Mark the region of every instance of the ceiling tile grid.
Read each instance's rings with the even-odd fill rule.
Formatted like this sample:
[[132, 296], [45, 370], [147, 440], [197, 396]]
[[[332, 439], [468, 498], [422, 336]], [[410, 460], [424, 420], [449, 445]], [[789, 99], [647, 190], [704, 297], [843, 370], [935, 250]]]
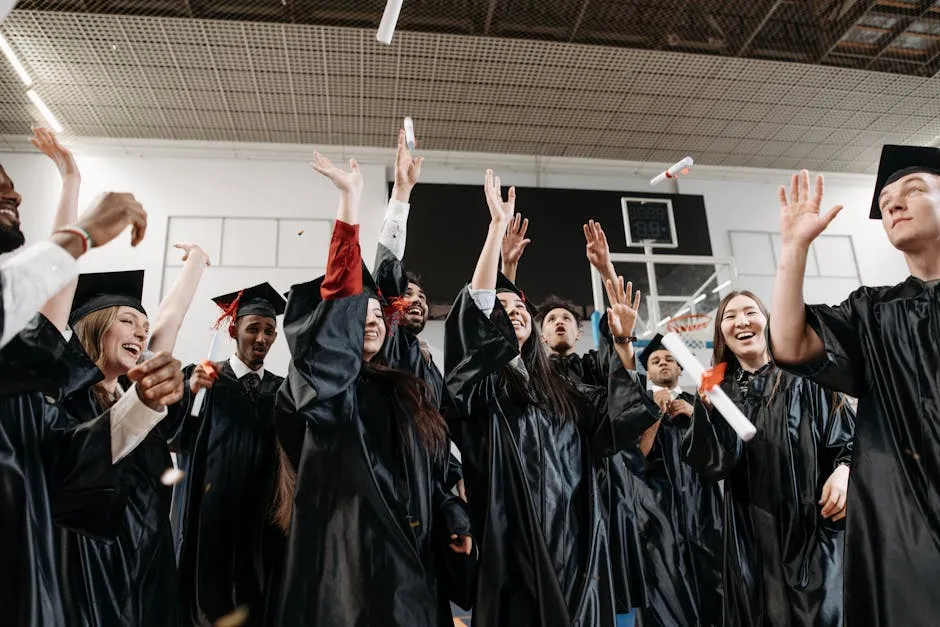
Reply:
[[[389, 145], [404, 115], [413, 115], [421, 146], [428, 149], [667, 161], [692, 153], [703, 164], [784, 167], [806, 159], [825, 163], [827, 170], [871, 171], [881, 143], [911, 141], [931, 143], [940, 135], [940, 79], [800, 63], [618, 47], [444, 33], [399, 31], [391, 47], [379, 45], [370, 28], [32, 10], [13, 11], [0, 29], [35, 80], [35, 88], [70, 133], [90, 136], [349, 145]], [[0, 134], [23, 134], [31, 122], [40, 121], [16, 75], [5, 64], [0, 74]]]

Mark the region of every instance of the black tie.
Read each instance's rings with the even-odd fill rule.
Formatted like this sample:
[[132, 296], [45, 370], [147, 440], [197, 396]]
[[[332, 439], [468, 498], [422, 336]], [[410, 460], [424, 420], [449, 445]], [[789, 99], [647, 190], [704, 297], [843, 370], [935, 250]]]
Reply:
[[250, 397], [255, 398], [257, 390], [260, 384], [260, 376], [254, 372], [250, 372], [243, 376], [241, 380]]

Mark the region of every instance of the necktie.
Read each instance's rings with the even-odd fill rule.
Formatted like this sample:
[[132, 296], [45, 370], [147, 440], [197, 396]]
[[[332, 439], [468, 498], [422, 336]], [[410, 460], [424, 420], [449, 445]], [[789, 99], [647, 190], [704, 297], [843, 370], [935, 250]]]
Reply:
[[243, 376], [241, 379], [243, 385], [251, 397], [254, 398], [260, 385], [260, 378], [258, 374], [254, 372], [250, 372]]

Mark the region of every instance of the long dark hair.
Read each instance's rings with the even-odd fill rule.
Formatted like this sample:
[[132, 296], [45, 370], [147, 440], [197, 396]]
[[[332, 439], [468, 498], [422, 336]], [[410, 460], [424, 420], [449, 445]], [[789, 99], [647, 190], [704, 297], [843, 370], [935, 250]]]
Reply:
[[[374, 360], [363, 361], [361, 372], [374, 380], [384, 383], [391, 389], [395, 399], [404, 411], [394, 411], [399, 431], [406, 439], [413, 428], [420, 445], [431, 458], [437, 461], [442, 460], [448, 452], [448, 433], [445, 420], [437, 409], [431, 388], [425, 381], [408, 372], [391, 368], [383, 363]], [[296, 470], [279, 440], [277, 448], [279, 476], [272, 519], [286, 535], [289, 531], [297, 478]]]
[[521, 354], [528, 376], [528, 380], [517, 370], [510, 365], [503, 366], [499, 374], [506, 382], [510, 395], [517, 403], [536, 406], [559, 418], [561, 422], [577, 422], [585, 400], [569, 381], [558, 373], [552, 364], [541, 337], [540, 326], [533, 316], [531, 320], [532, 332], [521, 348]]

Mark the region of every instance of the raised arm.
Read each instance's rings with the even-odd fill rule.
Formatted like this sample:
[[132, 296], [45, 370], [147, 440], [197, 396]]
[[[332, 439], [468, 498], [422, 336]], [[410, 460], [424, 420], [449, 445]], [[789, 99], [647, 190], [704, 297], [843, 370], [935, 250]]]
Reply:
[[615, 277], [614, 281], [607, 280], [605, 286], [611, 306], [607, 310], [608, 327], [612, 335], [613, 346], [624, 367], [628, 370], [635, 370], [634, 332], [642, 293], [638, 290], [633, 294], [632, 283], [627, 282], [625, 286], [623, 277]]
[[[62, 185], [59, 202], [53, 221], [53, 232], [75, 225], [77, 218], [77, 210], [81, 179], [80, 172], [71, 152], [60, 144], [52, 132], [44, 128], [36, 127], [30, 140], [34, 146], [53, 161], [59, 173]], [[57, 294], [47, 301], [40, 311], [53, 325], [61, 331], [68, 329], [68, 319], [77, 282], [77, 278], [67, 283]]]
[[185, 316], [192, 302], [194, 295], [205, 269], [210, 265], [210, 258], [197, 244], [175, 244], [174, 247], [184, 251], [182, 272], [168, 294], [160, 305], [149, 344], [149, 351], [154, 352], [167, 351], [172, 353]]
[[611, 260], [608, 241], [600, 223], [590, 220], [588, 224], [583, 226], [586, 243], [586, 256], [589, 262], [599, 273], [605, 284], [608, 280], [614, 284], [617, 280], [616, 271]]
[[789, 199], [783, 185], [779, 191], [781, 210], [780, 224], [781, 254], [778, 263], [774, 287], [770, 325], [771, 351], [776, 362], [783, 364], [798, 364], [822, 360], [825, 355], [825, 347], [820, 337], [807, 322], [803, 292], [803, 281], [809, 249], [812, 243], [842, 210], [842, 205], [835, 206], [824, 215], [820, 214], [820, 205], [823, 195], [824, 183], [822, 175], [817, 176], [815, 189], [811, 190], [808, 171], [804, 170], [792, 176]]
[[406, 246], [407, 232], [407, 224], [410, 208], [410, 196], [414, 186], [419, 182], [423, 157], [413, 158], [406, 144], [404, 130], [399, 131], [395, 170], [395, 181], [379, 234], [374, 269], [374, 277], [378, 286], [387, 297], [403, 296], [407, 290], [407, 277], [402, 262]]
[[523, 220], [520, 214], [516, 214], [510, 223], [503, 238], [501, 250], [502, 256], [502, 272], [511, 282], [515, 283], [518, 269], [518, 264], [525, 249], [532, 240], [525, 238], [529, 223], [527, 218]]
[[514, 214], [515, 200], [515, 187], [510, 187], [507, 201], [502, 201], [501, 183], [499, 177], [494, 175], [493, 170], [487, 170], [485, 176], [485, 184], [484, 189], [491, 220], [483, 248], [481, 252], [472, 278], [470, 287], [474, 290], [482, 290], [495, 291], [502, 242]]

